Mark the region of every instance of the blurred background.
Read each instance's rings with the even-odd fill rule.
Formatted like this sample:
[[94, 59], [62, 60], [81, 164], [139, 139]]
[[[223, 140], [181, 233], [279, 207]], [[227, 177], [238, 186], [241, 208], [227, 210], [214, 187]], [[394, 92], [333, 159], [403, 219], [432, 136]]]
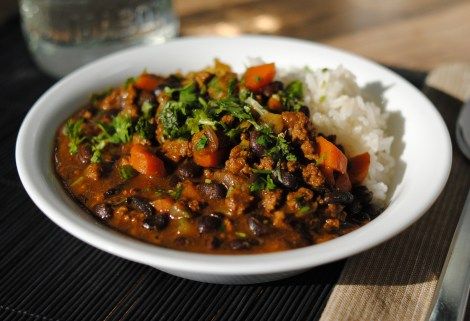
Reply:
[[[311, 40], [341, 48], [364, 56], [386, 65], [402, 68], [426, 71], [446, 62], [470, 62], [470, 42], [468, 38], [470, 31], [470, 0], [386, 0], [382, 1], [368, 0], [297, 0], [293, 1], [273, 0], [173, 0], [173, 7], [175, 15], [179, 21], [179, 36], [217, 35], [230, 37], [242, 34], [266, 34], [287, 36]], [[0, 5], [0, 23], [4, 23], [18, 15], [18, 3], [14, 0], [1, 0]]]

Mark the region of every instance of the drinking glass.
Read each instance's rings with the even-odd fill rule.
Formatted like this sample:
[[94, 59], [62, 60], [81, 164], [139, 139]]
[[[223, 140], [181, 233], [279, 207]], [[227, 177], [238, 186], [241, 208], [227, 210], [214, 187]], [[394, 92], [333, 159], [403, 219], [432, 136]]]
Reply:
[[179, 22], [174, 14], [171, 0], [20, 0], [20, 11], [22, 19], [22, 26], [25, 37], [33, 57], [41, 69], [53, 76], [60, 77], [65, 75], [84, 64], [109, 53], [128, 47], [136, 45], [161, 43], [177, 35], [179, 28]]

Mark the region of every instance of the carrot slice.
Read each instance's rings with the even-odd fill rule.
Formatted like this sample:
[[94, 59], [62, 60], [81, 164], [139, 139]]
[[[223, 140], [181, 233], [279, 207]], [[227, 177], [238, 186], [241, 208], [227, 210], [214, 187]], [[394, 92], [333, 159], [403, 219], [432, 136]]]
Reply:
[[172, 198], [166, 197], [165, 198], [157, 199], [152, 202], [153, 205], [155, 209], [159, 212], [168, 213], [175, 202]]
[[196, 164], [203, 167], [213, 167], [218, 166], [222, 159], [222, 152], [219, 148], [219, 143], [217, 135], [213, 129], [209, 127], [207, 127], [195, 134], [192, 138], [191, 143], [192, 145], [193, 159]]
[[272, 82], [274, 78], [276, 73], [275, 65], [274, 63], [265, 64], [251, 67], [248, 68], [244, 76], [244, 80], [245, 86], [249, 89], [253, 91], [258, 91], [268, 84]]
[[130, 165], [141, 174], [154, 176], [159, 177], [164, 177], [166, 174], [166, 172], [163, 161], [155, 155], [142, 145], [138, 144], [134, 144], [131, 148], [130, 153]]
[[267, 106], [269, 110], [277, 112], [281, 111], [283, 106], [278, 96], [274, 95], [268, 99]]
[[134, 84], [135, 87], [142, 90], [153, 91], [154, 91], [161, 81], [156, 75], [148, 74], [144, 73], [139, 76], [136, 80]]
[[323, 161], [322, 165], [331, 169], [339, 172], [342, 174], [346, 173], [348, 161], [347, 158], [340, 149], [323, 137], [321, 136], [317, 136], [316, 140], [318, 148], [318, 152]]
[[351, 181], [354, 184], [360, 184], [364, 181], [367, 176], [369, 170], [370, 162], [370, 153], [366, 152], [359, 155], [353, 157], [349, 159], [348, 173]]

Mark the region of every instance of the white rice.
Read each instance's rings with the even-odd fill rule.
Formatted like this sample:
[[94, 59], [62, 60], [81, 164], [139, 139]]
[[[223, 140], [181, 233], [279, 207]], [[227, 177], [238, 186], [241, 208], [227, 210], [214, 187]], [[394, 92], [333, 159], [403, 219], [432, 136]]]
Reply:
[[[326, 135], [336, 135], [338, 143], [344, 146], [348, 157], [354, 156], [365, 152], [369, 152], [371, 159], [368, 175], [364, 183], [373, 193], [375, 203], [380, 204], [385, 203], [395, 161], [389, 152], [394, 138], [386, 135], [388, 114], [373, 103], [366, 100], [352, 73], [344, 67], [340, 66], [332, 70], [303, 68], [284, 70], [278, 70], [278, 76], [282, 81], [287, 82], [297, 79], [303, 81], [305, 103], [309, 107], [312, 121], [318, 131]], [[251, 65], [259, 63], [258, 59], [250, 60]]]

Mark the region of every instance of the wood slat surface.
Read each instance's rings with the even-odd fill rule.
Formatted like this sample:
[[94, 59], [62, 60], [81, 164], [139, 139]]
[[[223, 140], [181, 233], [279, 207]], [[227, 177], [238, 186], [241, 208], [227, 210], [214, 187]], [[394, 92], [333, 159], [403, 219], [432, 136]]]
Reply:
[[174, 0], [176, 11], [181, 17], [181, 35], [216, 35], [231, 36], [247, 33], [273, 34], [312, 40], [331, 45], [351, 51], [388, 65], [419, 70], [429, 70], [441, 63], [452, 61], [470, 61], [470, 41], [466, 40], [470, 32], [470, 2], [465, 0], [409, 0], [386, 0], [382, 1], [368, 0], [297, 0], [293, 1], [277, 0], [205, 0], [201, 1], [191, 0]]

